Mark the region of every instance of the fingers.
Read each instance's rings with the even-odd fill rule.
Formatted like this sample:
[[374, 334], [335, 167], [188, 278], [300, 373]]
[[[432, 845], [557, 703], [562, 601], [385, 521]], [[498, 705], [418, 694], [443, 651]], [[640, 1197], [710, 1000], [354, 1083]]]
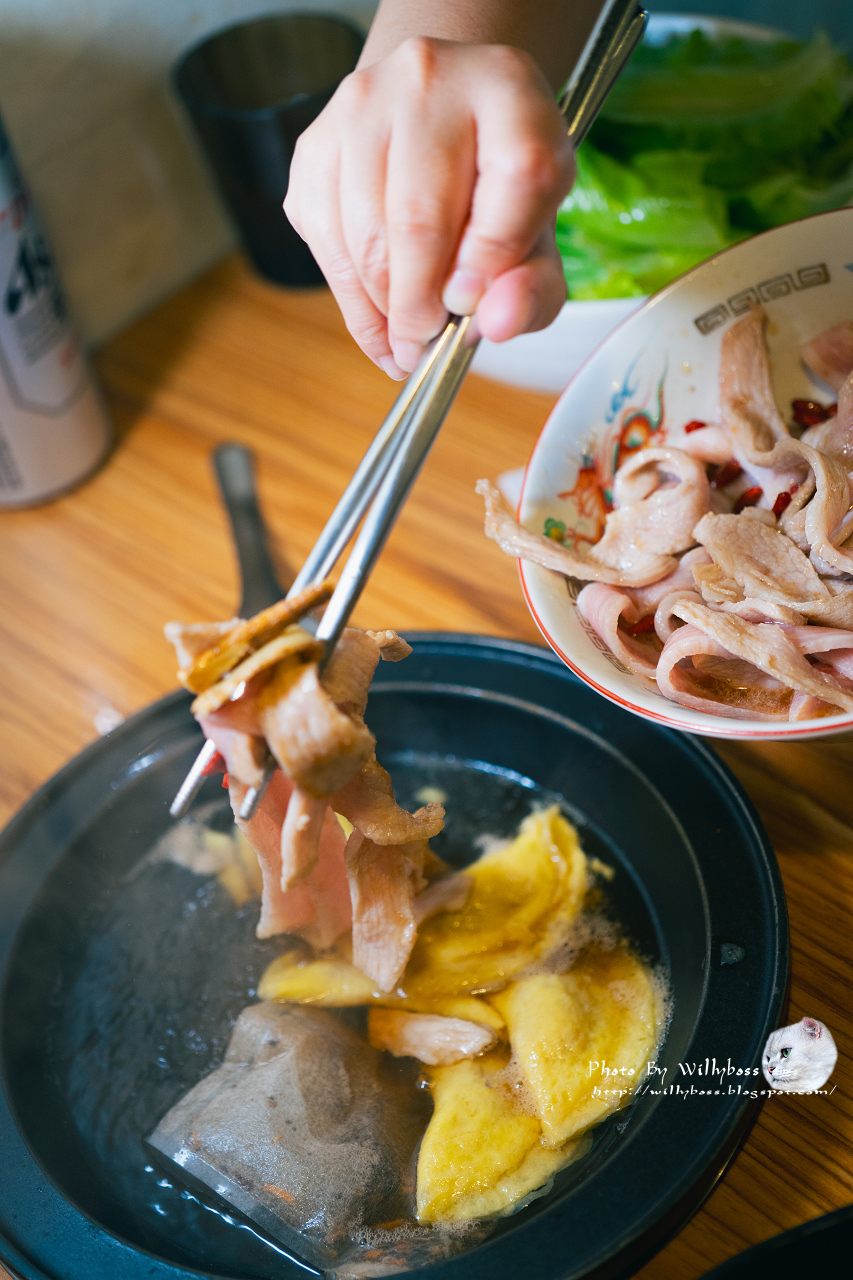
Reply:
[[396, 53], [396, 73], [407, 86], [396, 111], [388, 155], [385, 209], [388, 238], [388, 264], [390, 284], [388, 300], [389, 335], [397, 362], [406, 369], [414, 368], [426, 343], [443, 328], [448, 314], [441, 300], [441, 288], [449, 273], [469, 211], [471, 195], [476, 179], [476, 133], [472, 112], [454, 89], [444, 51], [429, 41], [410, 41]]
[[525, 332], [531, 332], [544, 328], [555, 319], [566, 299], [566, 286], [561, 259], [554, 240], [553, 231], [549, 229], [541, 234], [525, 262], [503, 273], [486, 289], [476, 310], [478, 328], [484, 337], [494, 342], [501, 342]]
[[526, 261], [544, 227], [550, 224], [574, 177], [574, 160], [562, 119], [534, 65], [516, 50], [494, 49], [488, 51], [495, 65], [490, 76], [479, 86], [474, 107], [477, 126], [477, 179], [470, 216], [451, 275], [442, 293], [446, 308], [458, 314], [472, 314], [492, 281]]
[[383, 310], [371, 297], [347, 242], [339, 197], [341, 164], [341, 150], [335, 128], [327, 129], [328, 122], [321, 117], [299, 138], [292, 162], [289, 189], [284, 205], [285, 212], [296, 229], [307, 241], [341, 309], [347, 328], [364, 352], [392, 378], [401, 379], [407, 375], [395, 362], [388, 338], [387, 321]]
[[334, 194], [341, 208], [343, 230], [348, 250], [364, 288], [376, 308], [386, 317], [388, 312], [388, 242], [385, 205], [386, 195], [386, 178], [392, 121], [376, 109], [375, 74], [357, 73], [341, 86], [335, 101], [340, 152], [339, 188]]
[[337, 299], [349, 329], [364, 352], [394, 377], [415, 367], [425, 344], [444, 326], [447, 311], [477, 315], [484, 335], [498, 341], [551, 322], [566, 295], [552, 231], [554, 215], [574, 175], [571, 151], [549, 88], [530, 59], [518, 50], [420, 39], [402, 44], [392, 55], [347, 77], [321, 115], [301, 137], [295, 151], [285, 211], [307, 241]]

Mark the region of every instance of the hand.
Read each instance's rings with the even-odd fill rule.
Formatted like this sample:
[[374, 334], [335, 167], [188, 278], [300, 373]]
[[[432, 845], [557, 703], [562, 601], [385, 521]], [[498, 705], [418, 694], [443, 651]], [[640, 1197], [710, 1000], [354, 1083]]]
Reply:
[[496, 342], [546, 326], [555, 318], [567, 294], [554, 236], [554, 216], [575, 175], [572, 150], [550, 88], [529, 55], [511, 46], [463, 44], [420, 37], [407, 40], [388, 56], [347, 76], [317, 120], [300, 137], [294, 155], [284, 212], [309, 245], [337, 299], [350, 332], [368, 356], [394, 378], [414, 369], [426, 343], [442, 329], [448, 313], [475, 314], [481, 334]]

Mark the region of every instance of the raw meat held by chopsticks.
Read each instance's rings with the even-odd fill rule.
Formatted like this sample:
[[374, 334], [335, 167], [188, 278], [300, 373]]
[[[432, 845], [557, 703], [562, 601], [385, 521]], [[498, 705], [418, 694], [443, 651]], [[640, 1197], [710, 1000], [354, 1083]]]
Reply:
[[[352, 926], [354, 962], [384, 990], [390, 990], [404, 968], [426, 908], [423, 891], [433, 890], [433, 911], [459, 899], [459, 886], [452, 877], [435, 880], [445, 869], [425, 843], [443, 828], [443, 807], [430, 803], [411, 815], [396, 803], [390, 777], [374, 758], [375, 740], [364, 721], [370, 684], [380, 658], [399, 662], [412, 648], [392, 630], [365, 632], [347, 627], [321, 675], [319, 665], [323, 647], [298, 625], [300, 617], [329, 597], [330, 584], [320, 584], [249, 619], [207, 624], [167, 624], [167, 637], [176, 645], [182, 681], [197, 694], [192, 710], [223, 756], [235, 818], [257, 853], [264, 881], [258, 937], [295, 932], [320, 949], [331, 946]], [[278, 767], [251, 821], [242, 820], [238, 813], [248, 788], [259, 785], [271, 753]], [[338, 813], [353, 827], [348, 843]]]

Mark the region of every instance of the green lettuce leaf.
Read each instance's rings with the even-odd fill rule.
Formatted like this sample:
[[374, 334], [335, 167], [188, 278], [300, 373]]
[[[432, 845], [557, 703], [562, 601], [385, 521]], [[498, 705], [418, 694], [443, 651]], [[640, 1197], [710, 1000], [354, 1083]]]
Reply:
[[624, 159], [640, 151], [670, 149], [701, 151], [708, 156], [708, 179], [723, 188], [735, 188], [781, 168], [796, 167], [797, 159], [819, 144], [853, 97], [853, 72], [846, 58], [833, 49], [825, 33], [818, 33], [807, 45], [784, 40], [767, 45], [737, 41], [712, 42], [699, 31], [685, 37], [674, 37], [663, 47], [641, 46], [609, 96], [592, 138], [597, 146]]
[[574, 298], [637, 296], [654, 290], [745, 234], [730, 227], [725, 196], [702, 182], [705, 156], [688, 152], [654, 152], [637, 156], [629, 167], [587, 145], [578, 153], [578, 179], [557, 216], [557, 242], [563, 259], [569, 295]]
[[710, 40], [699, 31], [671, 37], [663, 46], [640, 45], [578, 156], [578, 181], [557, 215], [557, 235], [570, 298], [634, 296], [653, 291], [712, 254], [753, 233], [803, 216], [853, 203], [853, 68], [821, 32], [808, 42], [785, 40], [759, 44], [738, 39]]
[[780, 174], [746, 188], [741, 192], [737, 211], [742, 222], [748, 219], [756, 230], [773, 227], [814, 214], [825, 212], [853, 203], [853, 165], [845, 174], [834, 182], [810, 181], [797, 172]]

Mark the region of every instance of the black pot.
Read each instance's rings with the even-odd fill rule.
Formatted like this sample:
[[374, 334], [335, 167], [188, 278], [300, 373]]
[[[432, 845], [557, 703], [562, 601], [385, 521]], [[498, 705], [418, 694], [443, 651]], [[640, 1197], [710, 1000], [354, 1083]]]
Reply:
[[[616, 867], [612, 904], [642, 954], [669, 969], [673, 1014], [658, 1064], [687, 1094], [648, 1092], [595, 1129], [588, 1154], [560, 1174], [549, 1194], [507, 1219], [476, 1249], [428, 1270], [430, 1280], [505, 1280], [533, 1272], [542, 1280], [629, 1274], [684, 1222], [719, 1178], [760, 1105], [761, 1075], [737, 1074], [759, 1066], [766, 1037], [783, 1019], [787, 971], [787, 920], [776, 860], [752, 807], [727, 769], [704, 743], [626, 714], [577, 681], [555, 656], [532, 645], [431, 632], [413, 637], [414, 653], [401, 667], [380, 663], [367, 715], [403, 805], [427, 782], [447, 791], [449, 822], [435, 847], [453, 862], [470, 859], [476, 833], [510, 834], [533, 802], [559, 798], [579, 826], [586, 850]], [[258, 977], [282, 943], [254, 939], [257, 903], [236, 911], [218, 883], [147, 855], [170, 824], [168, 805], [200, 743], [182, 691], [154, 704], [89, 748], [44, 786], [0, 836], [0, 1049], [3, 1077], [0, 1116], [0, 1256], [12, 1273], [34, 1280], [177, 1280], [181, 1276], [298, 1277], [306, 1270], [275, 1253], [247, 1227], [224, 1222], [215, 1203], [194, 1197], [150, 1167], [141, 1142], [172, 1103], [220, 1062], [235, 1014], [253, 998]], [[229, 814], [217, 780], [211, 780], [197, 802]], [[715, 1062], [728, 1076], [708, 1075]]]

